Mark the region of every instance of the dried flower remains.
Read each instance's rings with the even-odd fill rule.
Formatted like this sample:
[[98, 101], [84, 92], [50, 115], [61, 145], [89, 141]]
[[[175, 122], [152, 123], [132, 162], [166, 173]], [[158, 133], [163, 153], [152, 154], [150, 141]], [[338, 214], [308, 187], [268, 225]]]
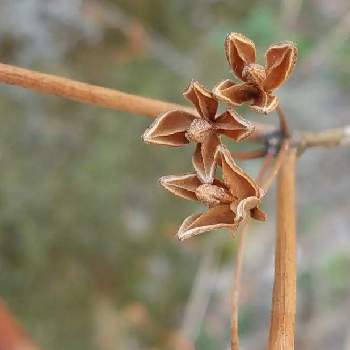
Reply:
[[230, 80], [225, 80], [217, 85], [214, 89], [214, 93], [219, 99], [235, 106], [240, 105], [245, 102], [249, 102], [252, 109], [261, 113], [268, 113], [274, 110], [278, 104], [278, 98], [271, 93], [283, 84], [289, 77], [295, 65], [297, 57], [297, 49], [293, 42], [288, 41], [275, 44], [269, 47], [265, 54], [266, 60], [265, 67], [256, 63], [256, 49], [253, 41], [241, 34], [237, 33], [230, 33], [225, 40], [225, 50], [227, 60], [235, 76], [243, 82], [237, 83]]
[[220, 134], [224, 135], [236, 141], [240, 141], [248, 137], [254, 130], [253, 124], [243, 119], [233, 110], [228, 110], [217, 116], [218, 102], [212, 93], [197, 82], [193, 80], [183, 94], [195, 107], [197, 114], [187, 112], [180, 110], [176, 110], [170, 111], [159, 116], [149, 128], [144, 133], [143, 138], [145, 142], [173, 146], [181, 146], [190, 143], [196, 144], [196, 148], [192, 159], [194, 168], [197, 172], [199, 178], [205, 183], [212, 183], [215, 164], [214, 157], [217, 146], [220, 144]]
[[265, 213], [259, 208], [260, 200], [263, 195], [263, 190], [234, 162], [228, 149], [223, 146], [219, 146], [216, 151], [215, 160], [221, 164], [222, 168], [223, 180], [215, 179], [212, 184], [203, 183], [195, 173], [178, 176], [173, 175], [169, 176], [165, 176], [160, 179], [161, 185], [174, 194], [185, 199], [198, 201], [207, 206], [208, 210], [206, 212], [192, 215], [185, 219], [178, 231], [177, 235], [180, 240], [184, 240], [208, 231], [225, 228], [234, 230], [243, 222], [248, 214], [255, 219], [264, 221], [266, 217]]
[[[172, 146], [182, 146], [192, 143], [196, 145], [192, 160], [195, 172], [190, 174], [165, 176], [160, 179], [161, 185], [177, 196], [204, 204], [208, 209], [204, 212], [187, 217], [179, 228], [177, 235], [181, 241], [208, 231], [225, 228], [234, 231], [249, 217], [264, 221], [267, 215], [260, 209], [260, 203], [264, 193], [257, 183], [236, 164], [230, 152], [221, 142], [222, 134], [237, 142], [248, 138], [254, 130], [253, 124], [241, 118], [233, 108], [244, 103], [249, 103], [252, 109], [259, 112], [268, 113], [278, 106], [278, 100], [271, 93], [288, 78], [294, 66], [297, 55], [297, 50], [294, 44], [290, 42], [273, 45], [267, 50], [265, 67], [256, 64], [256, 52], [254, 43], [241, 34], [232, 33], [227, 36], [225, 44], [227, 58], [234, 73], [244, 83], [237, 83], [227, 80], [217, 85], [212, 92], [205, 88], [195, 80], [191, 82], [183, 95], [196, 107], [194, 112], [177, 109], [169, 111], [159, 116], [145, 132], [143, 138], [144, 142]], [[219, 100], [228, 102], [226, 111], [217, 115]], [[215, 177], [217, 165], [222, 167], [222, 179]]]

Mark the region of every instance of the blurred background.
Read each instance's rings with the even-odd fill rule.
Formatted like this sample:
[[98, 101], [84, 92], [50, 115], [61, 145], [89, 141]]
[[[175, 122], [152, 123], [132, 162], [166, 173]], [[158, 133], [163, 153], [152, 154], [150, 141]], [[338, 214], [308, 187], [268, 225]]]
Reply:
[[[215, 232], [181, 244], [173, 236], [185, 216], [201, 209], [197, 204], [175, 198], [161, 189], [156, 180], [161, 176], [191, 171], [191, 147], [172, 149], [143, 144], [140, 138], [150, 119], [97, 108], [2, 85], [0, 89], [0, 293], [7, 306], [41, 349], [134, 349], [227, 349], [229, 342], [229, 312], [236, 242], [227, 232]], [[153, 0], [0, 0], [0, 61], [156, 98], [185, 104], [181, 93], [192, 77], [211, 87], [222, 79], [230, 78], [223, 47], [225, 35], [231, 31], [242, 32], [256, 41], [262, 60], [264, 51], [273, 41], [296, 40], [301, 56], [294, 75], [278, 93], [293, 128], [316, 130], [350, 124], [350, 6], [348, 0], [275, 0], [261, 1], [217, 0], [175, 1]], [[350, 253], [349, 148], [328, 150], [310, 150], [300, 160], [298, 170], [298, 299], [297, 350], [350, 349], [350, 281], [349, 277]], [[266, 224], [255, 223], [248, 236], [242, 287], [240, 326], [242, 350], [264, 349], [268, 333], [273, 279], [275, 196], [273, 187], [263, 204], [270, 218]], [[252, 175], [256, 174], [260, 161], [241, 163]], [[247, 117], [253, 120], [255, 116], [248, 111]]]

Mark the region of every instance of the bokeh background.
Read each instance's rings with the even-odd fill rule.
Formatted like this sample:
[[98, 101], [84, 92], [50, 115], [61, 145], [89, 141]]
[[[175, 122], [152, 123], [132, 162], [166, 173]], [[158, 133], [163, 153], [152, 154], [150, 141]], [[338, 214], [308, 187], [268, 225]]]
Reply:
[[[180, 221], [200, 206], [173, 197], [159, 187], [157, 180], [161, 175], [178, 174], [191, 170], [190, 147], [177, 150], [142, 144], [140, 136], [151, 121], [146, 118], [88, 106], [7, 86], [0, 86], [0, 293], [10, 309], [42, 349], [134, 349], [191, 349], [189, 343], [202, 350], [226, 349], [229, 342], [229, 310], [236, 242], [227, 232], [216, 232], [183, 244], [177, 242], [174, 236]], [[156, 98], [184, 103], [181, 93], [192, 77], [210, 86], [230, 76], [224, 54], [223, 44], [226, 33], [233, 31], [243, 32], [257, 42], [261, 56], [270, 43], [287, 39], [297, 41], [300, 51], [300, 58], [294, 75], [278, 93], [293, 128], [316, 130], [350, 124], [350, 6], [348, 0], [286, 0], [282, 1], [186, 0], [0, 0], [0, 61]], [[329, 150], [311, 150], [300, 159], [298, 170], [298, 303], [297, 350], [350, 349], [350, 228], [350, 153], [348, 148]], [[243, 279], [240, 320], [242, 349], [264, 349], [268, 332], [273, 274], [275, 200], [273, 188], [263, 204], [270, 217], [266, 224], [255, 224], [248, 237]], [[252, 161], [243, 165], [253, 176], [260, 162]], [[248, 111], [248, 118], [256, 118]]]

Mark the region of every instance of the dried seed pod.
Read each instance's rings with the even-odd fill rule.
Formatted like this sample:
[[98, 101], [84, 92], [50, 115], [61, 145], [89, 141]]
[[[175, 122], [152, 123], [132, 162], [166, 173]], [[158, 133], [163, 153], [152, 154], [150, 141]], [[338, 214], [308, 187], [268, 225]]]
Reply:
[[254, 130], [253, 124], [239, 117], [237, 113], [232, 110], [223, 113], [217, 116], [218, 102], [213, 93], [206, 89], [197, 82], [193, 80], [184, 93], [185, 98], [192, 102], [196, 109], [198, 114], [193, 114], [179, 110], [170, 111], [158, 117], [144, 133], [143, 138], [145, 142], [173, 146], [181, 146], [190, 143], [196, 143], [196, 148], [192, 160], [199, 177], [205, 183], [212, 183], [215, 169], [215, 162], [214, 157], [217, 146], [220, 144], [220, 135], [224, 135], [237, 141], [241, 141], [250, 135]]
[[166, 176], [161, 178], [160, 182], [169, 191], [176, 195], [186, 199], [198, 201], [209, 207], [207, 211], [203, 213], [193, 215], [185, 219], [178, 232], [178, 239], [183, 240], [208, 231], [223, 228], [234, 230], [241, 224], [248, 215], [258, 220], [266, 220], [266, 215], [259, 207], [263, 192], [257, 184], [240, 168], [235, 163], [231, 156], [230, 152], [224, 146], [220, 145], [217, 149], [214, 159], [222, 165], [223, 180], [214, 179], [213, 184], [203, 184], [200, 178], [195, 174], [190, 174], [179, 176]]
[[213, 92], [219, 99], [234, 105], [241, 105], [242, 103], [249, 102], [252, 109], [258, 112], [267, 114], [275, 109], [278, 104], [278, 98], [272, 95], [272, 91], [276, 89], [284, 83], [289, 77], [295, 65], [297, 58], [297, 49], [294, 43], [289, 41], [284, 42], [270, 46], [266, 52], [266, 67], [256, 64], [256, 52], [254, 43], [248, 38], [241, 34], [235, 33], [231, 33], [226, 37], [225, 44], [225, 51], [228, 62], [233, 72], [244, 83], [237, 83], [227, 80], [223, 81], [214, 88]]

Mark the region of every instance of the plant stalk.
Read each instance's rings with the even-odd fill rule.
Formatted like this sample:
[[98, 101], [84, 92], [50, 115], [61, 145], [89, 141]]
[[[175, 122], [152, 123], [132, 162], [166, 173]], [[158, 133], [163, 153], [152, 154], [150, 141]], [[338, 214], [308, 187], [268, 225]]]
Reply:
[[[146, 116], [153, 118], [161, 114], [170, 110], [179, 109], [194, 112], [192, 108], [181, 105], [159, 100], [131, 94], [117, 90], [112, 89], [89, 84], [57, 76], [43, 73], [14, 66], [0, 63], [0, 83], [18, 86], [36, 91], [45, 94], [59, 96], [70, 100], [125, 112], [136, 115]], [[275, 128], [271, 125], [259, 123], [254, 123], [255, 127], [255, 131], [251, 138], [258, 136], [264, 135]]]
[[84, 83], [53, 75], [45, 74], [34, 71], [0, 63], [0, 82], [29, 89], [46, 94], [63, 97], [71, 100], [99, 106], [133, 114], [154, 117], [164, 112], [174, 109], [191, 109], [186, 107], [171, 103], [130, 94], [120, 91]]
[[296, 221], [295, 198], [295, 169], [297, 152], [296, 148], [291, 148], [288, 152], [277, 178], [277, 228], [276, 241], [275, 264], [275, 277], [273, 289], [272, 308], [268, 350], [294, 350], [296, 305]]
[[243, 260], [244, 249], [245, 245], [245, 241], [246, 235], [249, 229], [250, 224], [250, 220], [248, 219], [243, 226], [239, 236], [238, 248], [237, 253], [235, 257], [234, 285], [232, 298], [231, 323], [231, 350], [239, 350], [240, 346], [239, 345], [239, 301], [241, 286], [241, 280]]
[[[243, 262], [245, 243], [246, 236], [249, 230], [251, 220], [247, 219], [239, 235], [238, 249], [235, 258], [234, 284], [233, 293], [233, 297], [231, 315], [231, 350], [239, 350], [239, 301], [241, 285]], [[286, 155], [289, 143], [288, 143], [287, 139], [283, 144], [278, 155], [272, 165], [271, 163], [274, 157], [273, 154], [267, 154], [263, 162], [256, 180], [266, 192], [277, 174], [281, 166]], [[264, 181], [266, 173], [269, 168], [269, 174], [266, 181]]]

